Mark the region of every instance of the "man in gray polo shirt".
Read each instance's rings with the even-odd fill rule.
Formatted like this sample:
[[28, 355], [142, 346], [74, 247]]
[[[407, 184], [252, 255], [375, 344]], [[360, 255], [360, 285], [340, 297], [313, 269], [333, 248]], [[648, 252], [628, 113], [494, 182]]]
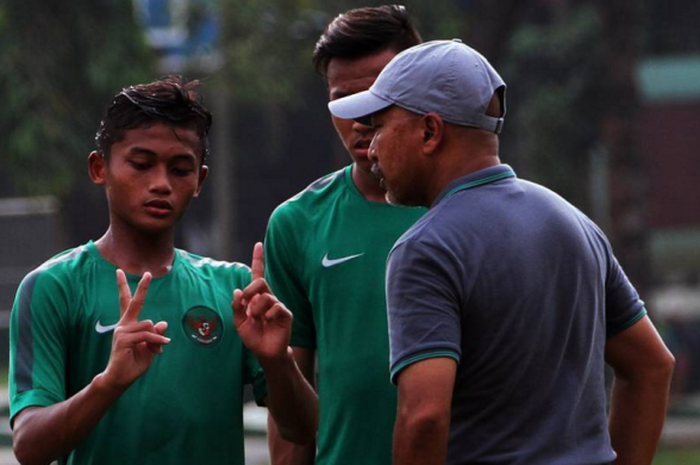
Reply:
[[[556, 194], [543, 187], [517, 178], [512, 168], [499, 162], [498, 139], [505, 114], [505, 83], [484, 57], [458, 40], [429, 42], [402, 52], [389, 63], [369, 90], [328, 104], [336, 117], [370, 121], [376, 130], [369, 154], [393, 204], [430, 206], [430, 211], [396, 243], [389, 258], [387, 281], [392, 381], [398, 385], [399, 403], [394, 440], [394, 464], [528, 464], [651, 464], [663, 424], [674, 361], [647, 315], [643, 303], [622, 270], [605, 235], [591, 220]], [[606, 410], [604, 368], [607, 361], [615, 373], [609, 416]]]

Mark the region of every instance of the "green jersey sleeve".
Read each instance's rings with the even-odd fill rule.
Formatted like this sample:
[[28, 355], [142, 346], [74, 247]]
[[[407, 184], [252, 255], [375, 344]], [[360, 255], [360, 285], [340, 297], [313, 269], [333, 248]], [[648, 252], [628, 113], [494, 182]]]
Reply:
[[293, 330], [291, 345], [311, 349], [316, 349], [316, 330], [312, 310], [303, 281], [302, 273], [300, 267], [305, 261], [301, 255], [302, 248], [300, 242], [302, 238], [295, 232], [303, 230], [294, 225], [303, 220], [299, 215], [295, 216], [286, 202], [274, 211], [269, 221], [264, 244], [266, 261], [266, 278], [272, 290], [276, 296], [294, 314]]
[[244, 358], [244, 383], [252, 385], [253, 393], [257, 406], [265, 406], [265, 398], [268, 393], [268, 386], [262, 369], [254, 355], [244, 346], [243, 350]]
[[39, 269], [27, 275], [20, 285], [13, 307], [10, 322], [10, 363], [9, 374], [10, 396], [10, 424], [18, 413], [29, 406], [48, 406], [66, 399], [65, 371], [69, 333], [68, 311], [74, 300], [69, 284], [52, 272]]

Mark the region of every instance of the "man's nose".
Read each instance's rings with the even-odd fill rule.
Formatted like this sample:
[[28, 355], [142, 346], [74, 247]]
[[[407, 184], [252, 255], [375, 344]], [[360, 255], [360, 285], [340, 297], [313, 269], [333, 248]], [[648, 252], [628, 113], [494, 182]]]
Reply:
[[372, 163], [376, 163], [378, 161], [377, 150], [377, 145], [376, 141], [377, 139], [376, 134], [372, 139], [372, 140], [369, 147], [368, 154], [368, 158]]

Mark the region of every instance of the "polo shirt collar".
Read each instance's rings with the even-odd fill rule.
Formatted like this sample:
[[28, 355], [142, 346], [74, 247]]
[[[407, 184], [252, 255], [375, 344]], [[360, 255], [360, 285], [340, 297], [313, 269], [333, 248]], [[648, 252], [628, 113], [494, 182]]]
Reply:
[[473, 188], [501, 180], [506, 178], [515, 177], [516, 175], [513, 169], [508, 164], [501, 164], [474, 172], [450, 182], [447, 186], [434, 201], [430, 208], [434, 207], [442, 201], [460, 191]]

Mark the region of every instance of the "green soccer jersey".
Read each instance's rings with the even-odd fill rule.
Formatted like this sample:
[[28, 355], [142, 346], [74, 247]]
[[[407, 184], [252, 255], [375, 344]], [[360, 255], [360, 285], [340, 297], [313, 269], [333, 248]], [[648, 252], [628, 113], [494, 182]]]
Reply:
[[[242, 415], [242, 392], [244, 383], [252, 383], [258, 401], [266, 394], [265, 381], [257, 361], [243, 345], [233, 324], [230, 304], [233, 290], [247, 285], [251, 279], [249, 269], [242, 265], [216, 261], [177, 250], [171, 271], [165, 276], [153, 278], [139, 319], [168, 322], [166, 334], [171, 340], [147, 371], [119, 398], [94, 429], [61, 463], [72, 464], [143, 464], [244, 463]], [[68, 398], [83, 388], [106, 367], [110, 355], [113, 329], [120, 316], [119, 299], [114, 266], [103, 258], [93, 242], [56, 256], [25, 277], [18, 291], [11, 317], [10, 338], [10, 421], [23, 409], [30, 406], [49, 406]], [[139, 276], [127, 276], [134, 293]]]
[[352, 182], [351, 165], [316, 181], [299, 194], [278, 207], [271, 216], [266, 235], [266, 276], [275, 294], [294, 314], [292, 345], [316, 350], [318, 358], [318, 385], [320, 416], [316, 465], [367, 465], [391, 463], [391, 441], [396, 410], [396, 392], [389, 379], [389, 355], [385, 293], [385, 267], [388, 254], [395, 241], [426, 211], [421, 208], [399, 207], [367, 201]]

